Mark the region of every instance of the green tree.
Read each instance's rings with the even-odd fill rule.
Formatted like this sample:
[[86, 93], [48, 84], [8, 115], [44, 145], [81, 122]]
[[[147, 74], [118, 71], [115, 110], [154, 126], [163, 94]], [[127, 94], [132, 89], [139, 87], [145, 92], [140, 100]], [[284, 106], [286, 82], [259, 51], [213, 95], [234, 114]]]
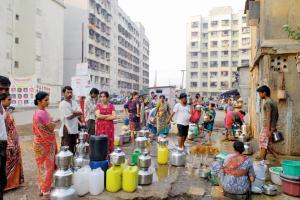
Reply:
[[300, 27], [299, 27], [296, 29], [291, 28], [289, 25], [285, 25], [282, 27], [283, 31], [284, 31], [288, 33], [288, 37], [295, 40], [300, 40]]

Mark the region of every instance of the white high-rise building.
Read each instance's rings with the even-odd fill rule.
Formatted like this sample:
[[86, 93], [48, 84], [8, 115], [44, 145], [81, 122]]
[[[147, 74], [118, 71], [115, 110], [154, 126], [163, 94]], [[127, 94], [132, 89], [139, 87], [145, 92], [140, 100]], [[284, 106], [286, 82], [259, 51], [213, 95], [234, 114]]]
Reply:
[[134, 91], [139, 91], [148, 88], [149, 78], [149, 42], [146, 36], [144, 27], [139, 23], [133, 22], [119, 6], [117, 0], [65, 0], [66, 9], [65, 12], [65, 37], [64, 42], [65, 46], [64, 53], [64, 85], [70, 85], [72, 76], [75, 76], [76, 64], [83, 62], [88, 64], [88, 76], [90, 77], [91, 85], [101, 90], [107, 90], [112, 94], [127, 95]]
[[187, 25], [187, 48], [186, 52], [187, 80], [187, 92], [192, 95], [199, 93], [203, 96], [216, 96], [221, 93], [228, 90], [233, 89], [235, 80], [235, 75], [238, 66], [242, 66], [249, 65], [250, 55], [250, 29], [246, 24], [246, 16], [241, 12], [234, 13], [231, 7], [218, 7], [213, 9], [209, 12], [209, 16], [204, 17], [200, 16], [191, 16]]
[[[1, 75], [9, 76], [13, 80], [16, 78], [24, 80], [26, 76], [28, 85], [44, 85], [40, 90], [44, 87], [49, 88], [50, 94], [50, 99], [54, 102], [59, 101], [61, 96], [61, 87], [63, 83], [63, 43], [64, 9], [65, 9], [63, 0], [3, 0], [0, 4], [0, 71]], [[26, 94], [19, 94], [17, 104], [28, 105], [30, 104], [27, 92]], [[24, 90], [21, 86], [19, 89]]]

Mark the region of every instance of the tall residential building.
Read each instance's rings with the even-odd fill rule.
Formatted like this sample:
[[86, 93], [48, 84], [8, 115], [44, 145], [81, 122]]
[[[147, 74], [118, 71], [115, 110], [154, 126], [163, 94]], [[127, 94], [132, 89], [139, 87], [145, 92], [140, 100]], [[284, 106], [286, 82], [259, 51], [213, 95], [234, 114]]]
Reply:
[[31, 94], [23, 91], [28, 91], [29, 85], [32, 91], [37, 91], [37, 85], [41, 86], [40, 90], [46, 87], [50, 94], [50, 99], [55, 102], [60, 100], [61, 94], [61, 88], [63, 81], [63, 42], [64, 4], [63, 0], [3, 0], [0, 5], [0, 63], [1, 75], [9, 76], [14, 84], [14, 80], [20, 80], [25, 81], [16, 88], [24, 93], [17, 93], [12, 95], [17, 95], [18, 99], [16, 104], [21, 105], [31, 105]]
[[187, 24], [187, 49], [186, 53], [187, 79], [187, 92], [192, 95], [199, 93], [204, 96], [216, 96], [223, 92], [234, 88], [235, 76], [238, 66], [249, 65], [250, 53], [250, 30], [246, 23], [246, 16], [242, 12], [234, 13], [231, 7], [218, 7], [210, 10], [209, 15], [205, 17], [199, 16], [190, 17], [189, 21]]
[[64, 84], [69, 85], [71, 82], [71, 77], [75, 76], [76, 66], [79, 63], [87, 63], [88, 70], [88, 75], [92, 86], [103, 90], [107, 90], [113, 94], [127, 95], [134, 91], [140, 91], [148, 87], [149, 79], [149, 42], [146, 36], [144, 27], [139, 23], [133, 22], [119, 6], [117, 0], [65, 0], [66, 9], [65, 12], [65, 37], [64, 41], [65, 45], [64, 54]]

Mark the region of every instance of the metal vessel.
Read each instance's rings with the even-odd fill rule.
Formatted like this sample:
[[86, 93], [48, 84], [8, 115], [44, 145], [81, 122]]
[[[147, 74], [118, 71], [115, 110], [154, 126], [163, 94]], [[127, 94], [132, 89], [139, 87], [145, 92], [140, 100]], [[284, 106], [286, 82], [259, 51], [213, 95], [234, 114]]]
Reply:
[[246, 135], [242, 134], [238, 136], [238, 139], [239, 141], [244, 143], [247, 142], [247, 138]]
[[70, 188], [55, 188], [51, 193], [51, 200], [75, 200], [77, 199], [77, 195], [76, 190], [72, 187], [68, 187]]
[[253, 148], [251, 144], [251, 142], [245, 142], [244, 145], [244, 149], [245, 149], [243, 153], [245, 155], [252, 155], [253, 153]]
[[148, 185], [152, 183], [153, 179], [153, 173], [150, 168], [147, 169], [145, 168], [138, 171], [138, 184], [141, 185]]
[[199, 171], [199, 177], [204, 178], [208, 178], [208, 177], [210, 174], [210, 169], [206, 167], [202, 167], [204, 168], [200, 168]]
[[173, 152], [172, 151], [171, 158], [171, 165], [176, 166], [185, 166], [186, 160], [186, 155], [184, 151], [183, 150], [179, 150], [179, 149], [177, 150]]
[[148, 145], [148, 140], [142, 132], [138, 132], [137, 138], [135, 140], [136, 145], [139, 149], [144, 150], [149, 144]]
[[85, 140], [84, 138], [85, 132], [83, 129], [79, 132], [79, 142], [76, 146], [76, 153], [74, 157], [74, 167], [76, 168], [80, 168], [84, 166], [88, 165], [90, 160], [89, 159], [88, 152], [89, 154], [89, 145]]
[[284, 140], [283, 135], [282, 133], [278, 131], [274, 131], [272, 134], [272, 139], [274, 143], [279, 142]]
[[150, 167], [151, 165], [151, 157], [148, 153], [147, 151], [144, 151], [142, 155], [139, 156], [139, 168], [140, 168], [138, 172], [138, 184], [141, 185], [148, 185], [152, 183], [153, 179], [153, 172]]
[[57, 154], [55, 160], [56, 158], [56, 165], [57, 165], [59, 169], [65, 170], [69, 169], [71, 164], [73, 160], [73, 153], [68, 150], [70, 148], [67, 146], [62, 146], [60, 152]]
[[54, 177], [54, 185], [55, 187], [53, 191], [52, 189], [51, 196], [51, 200], [72, 200], [77, 199], [77, 194], [76, 190], [72, 187], [73, 177], [73, 173], [71, 170], [71, 166], [72, 162], [73, 154], [69, 151], [67, 146], [62, 146], [60, 151], [56, 156], [56, 163], [59, 169], [55, 172]]
[[110, 160], [113, 165], [122, 165], [120, 164], [125, 163], [125, 154], [120, 148], [116, 148], [110, 155]]

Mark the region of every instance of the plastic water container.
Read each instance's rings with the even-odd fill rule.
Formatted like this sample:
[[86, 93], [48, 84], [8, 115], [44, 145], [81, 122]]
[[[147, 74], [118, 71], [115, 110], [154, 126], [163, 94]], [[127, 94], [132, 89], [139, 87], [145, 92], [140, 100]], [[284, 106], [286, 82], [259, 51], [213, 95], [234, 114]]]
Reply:
[[122, 187], [122, 172], [123, 170], [121, 166], [114, 166], [107, 170], [106, 177], [106, 190], [109, 192], [118, 192]]
[[89, 175], [89, 191], [91, 195], [98, 195], [104, 191], [104, 173], [101, 168], [97, 168], [97, 169], [91, 171]]
[[88, 193], [89, 191], [89, 177], [91, 170], [89, 166], [84, 166], [86, 167], [81, 168], [74, 172], [73, 177], [74, 187], [76, 190], [78, 195], [81, 196], [82, 196]]
[[109, 161], [107, 160], [103, 160], [105, 161], [90, 161], [90, 167], [93, 171], [93, 169], [101, 168], [104, 172], [105, 174], [107, 170], [109, 165]]
[[169, 151], [167, 146], [163, 146], [159, 145], [158, 147], [158, 151], [157, 155], [158, 153], [157, 160], [158, 164], [162, 164], [163, 165], [168, 163], [169, 157]]
[[123, 191], [128, 192], [134, 192], [136, 190], [138, 183], [138, 167], [136, 166], [128, 166], [123, 170], [122, 181], [122, 187]]

